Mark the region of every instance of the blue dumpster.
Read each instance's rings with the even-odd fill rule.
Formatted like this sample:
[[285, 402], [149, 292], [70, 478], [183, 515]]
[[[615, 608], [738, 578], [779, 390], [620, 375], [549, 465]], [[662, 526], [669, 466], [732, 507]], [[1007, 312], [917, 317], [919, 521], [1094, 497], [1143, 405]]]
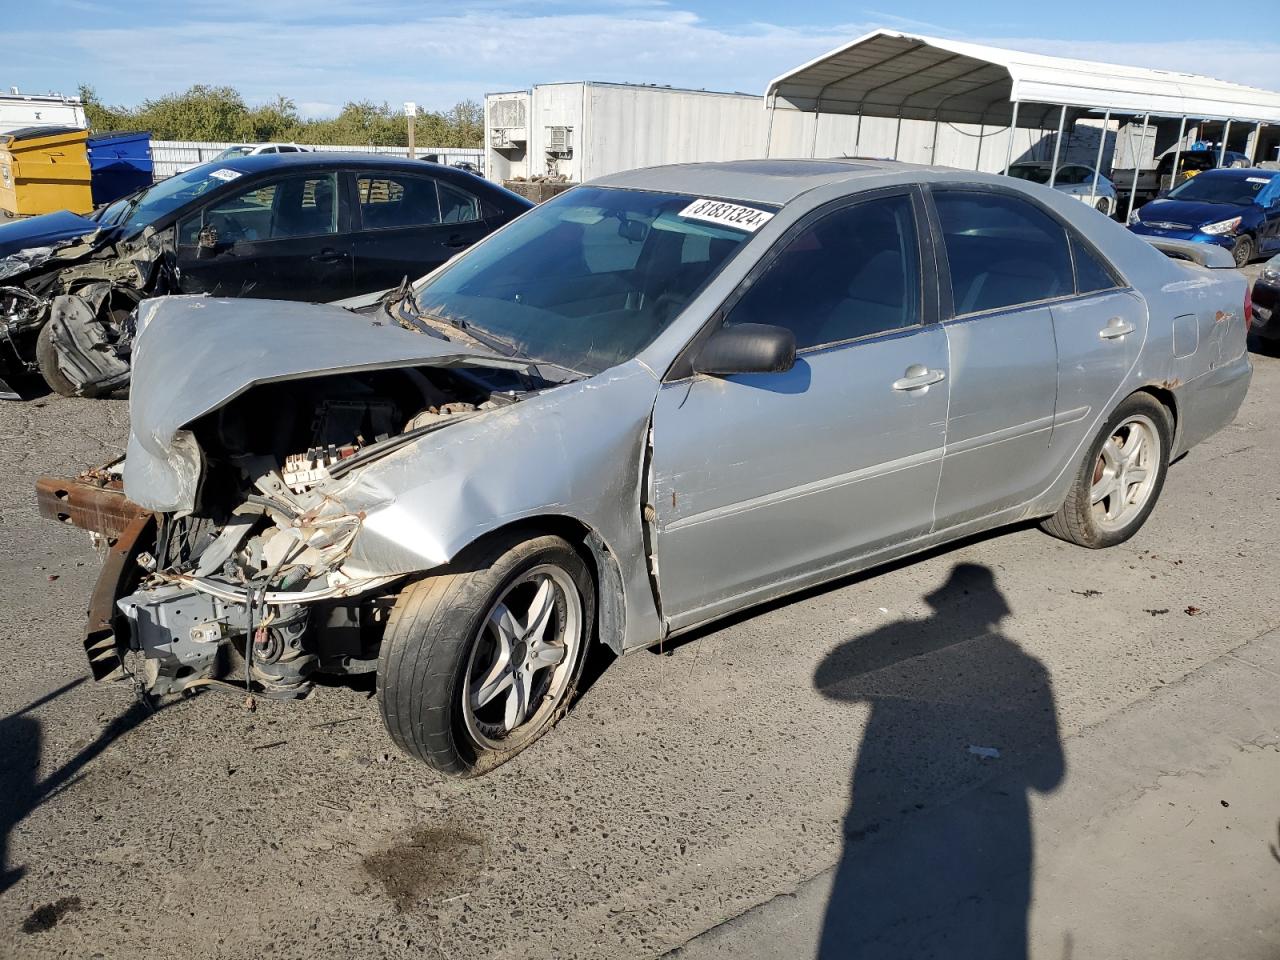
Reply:
[[147, 132], [110, 132], [90, 136], [86, 142], [91, 176], [92, 199], [95, 207], [112, 201], [153, 183], [153, 165], [151, 151], [151, 135]]

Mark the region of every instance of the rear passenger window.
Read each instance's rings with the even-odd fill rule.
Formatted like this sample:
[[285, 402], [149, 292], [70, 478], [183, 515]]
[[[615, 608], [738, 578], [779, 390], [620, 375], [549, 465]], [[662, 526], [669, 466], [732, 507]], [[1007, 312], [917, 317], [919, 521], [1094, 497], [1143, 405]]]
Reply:
[[1067, 233], [1062, 225], [1029, 201], [1003, 194], [943, 190], [934, 192], [949, 264], [955, 314], [962, 315], [1073, 295], [1075, 286]]
[[426, 177], [369, 175], [359, 175], [356, 182], [363, 230], [371, 230], [439, 224], [441, 220], [435, 180]]
[[867, 201], [825, 215], [794, 237], [732, 309], [727, 324], [762, 323], [787, 327], [795, 333], [797, 349], [833, 343], [920, 324], [920, 273], [914, 216], [910, 197], [902, 196]]
[[476, 221], [481, 219], [480, 206], [476, 197], [462, 190], [441, 182], [439, 185], [442, 223], [460, 223]]
[[1112, 289], [1119, 285], [1111, 272], [1094, 252], [1084, 243], [1073, 235], [1069, 238], [1075, 268], [1077, 292], [1081, 294]]

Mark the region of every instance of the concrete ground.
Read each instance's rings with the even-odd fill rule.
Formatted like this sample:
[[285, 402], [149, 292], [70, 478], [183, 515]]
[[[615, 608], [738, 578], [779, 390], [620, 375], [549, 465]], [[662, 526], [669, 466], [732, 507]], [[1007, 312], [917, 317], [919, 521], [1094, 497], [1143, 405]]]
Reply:
[[1254, 386], [1237, 422], [1176, 465], [1149, 525], [1125, 546], [1096, 553], [1071, 547], [1026, 527], [816, 590], [704, 631], [663, 654], [642, 652], [609, 664], [560, 726], [526, 754], [477, 782], [448, 782], [397, 753], [383, 733], [368, 684], [329, 684], [302, 703], [260, 703], [249, 713], [239, 697], [207, 693], [146, 715], [127, 686], [87, 682], [79, 631], [97, 560], [80, 532], [37, 519], [31, 490], [36, 474], [95, 465], [119, 450], [127, 427], [124, 404], [56, 399], [0, 406], [0, 640], [7, 659], [0, 699], [0, 957], [523, 957], [767, 956], [810, 956], [832, 897], [831, 956], [901, 956], [904, 930], [920, 956], [1022, 956], [1027, 935], [1035, 957], [1280, 957], [1280, 915], [1276, 912], [1280, 758], [1276, 752], [1280, 580], [1274, 573], [1280, 514], [1275, 465], [1280, 461], [1280, 360], [1257, 355]]

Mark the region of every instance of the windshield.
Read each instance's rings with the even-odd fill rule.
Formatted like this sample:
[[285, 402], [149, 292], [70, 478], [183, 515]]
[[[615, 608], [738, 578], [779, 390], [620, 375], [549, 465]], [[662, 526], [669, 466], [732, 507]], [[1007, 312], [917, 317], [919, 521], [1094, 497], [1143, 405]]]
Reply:
[[[416, 291], [419, 313], [444, 320], [514, 355], [546, 361], [579, 373], [594, 374], [633, 357], [669, 325], [751, 234], [748, 229], [682, 215], [699, 197], [579, 186], [529, 211], [475, 250], [460, 257]], [[719, 204], [749, 218], [756, 208]]]
[[176, 210], [191, 201], [239, 177], [239, 172], [209, 163], [161, 181], [136, 198], [128, 201], [133, 206], [126, 214], [122, 211], [116, 214], [124, 226], [124, 235], [128, 236], [138, 232], [158, 219]]
[[1050, 168], [1031, 164], [1015, 164], [1008, 169], [1010, 176], [1040, 184], [1047, 184], [1050, 176]]
[[1169, 199], [1240, 205], [1252, 204], [1264, 188], [1271, 183], [1272, 178], [1268, 175], [1258, 176], [1242, 176], [1235, 174], [1216, 173], [1211, 171], [1200, 174], [1178, 186], [1167, 195]]
[[249, 155], [253, 148], [246, 145], [239, 145], [226, 148], [213, 159], [216, 160], [224, 160]]

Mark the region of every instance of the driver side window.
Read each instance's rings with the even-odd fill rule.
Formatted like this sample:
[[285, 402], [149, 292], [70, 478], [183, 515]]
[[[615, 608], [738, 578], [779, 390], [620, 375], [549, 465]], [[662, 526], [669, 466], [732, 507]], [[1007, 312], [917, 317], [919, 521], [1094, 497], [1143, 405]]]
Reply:
[[903, 195], [865, 201], [827, 214], [796, 234], [732, 309], [726, 324], [757, 323], [783, 326], [793, 330], [799, 350], [915, 326], [921, 322], [920, 292], [921, 281], [914, 213], [910, 197]]
[[337, 234], [337, 177], [335, 173], [289, 177], [268, 183], [255, 185], [209, 205], [199, 214], [184, 220], [179, 227], [178, 240], [180, 246], [196, 245], [201, 229], [211, 228], [216, 231], [220, 243], [252, 242]]

